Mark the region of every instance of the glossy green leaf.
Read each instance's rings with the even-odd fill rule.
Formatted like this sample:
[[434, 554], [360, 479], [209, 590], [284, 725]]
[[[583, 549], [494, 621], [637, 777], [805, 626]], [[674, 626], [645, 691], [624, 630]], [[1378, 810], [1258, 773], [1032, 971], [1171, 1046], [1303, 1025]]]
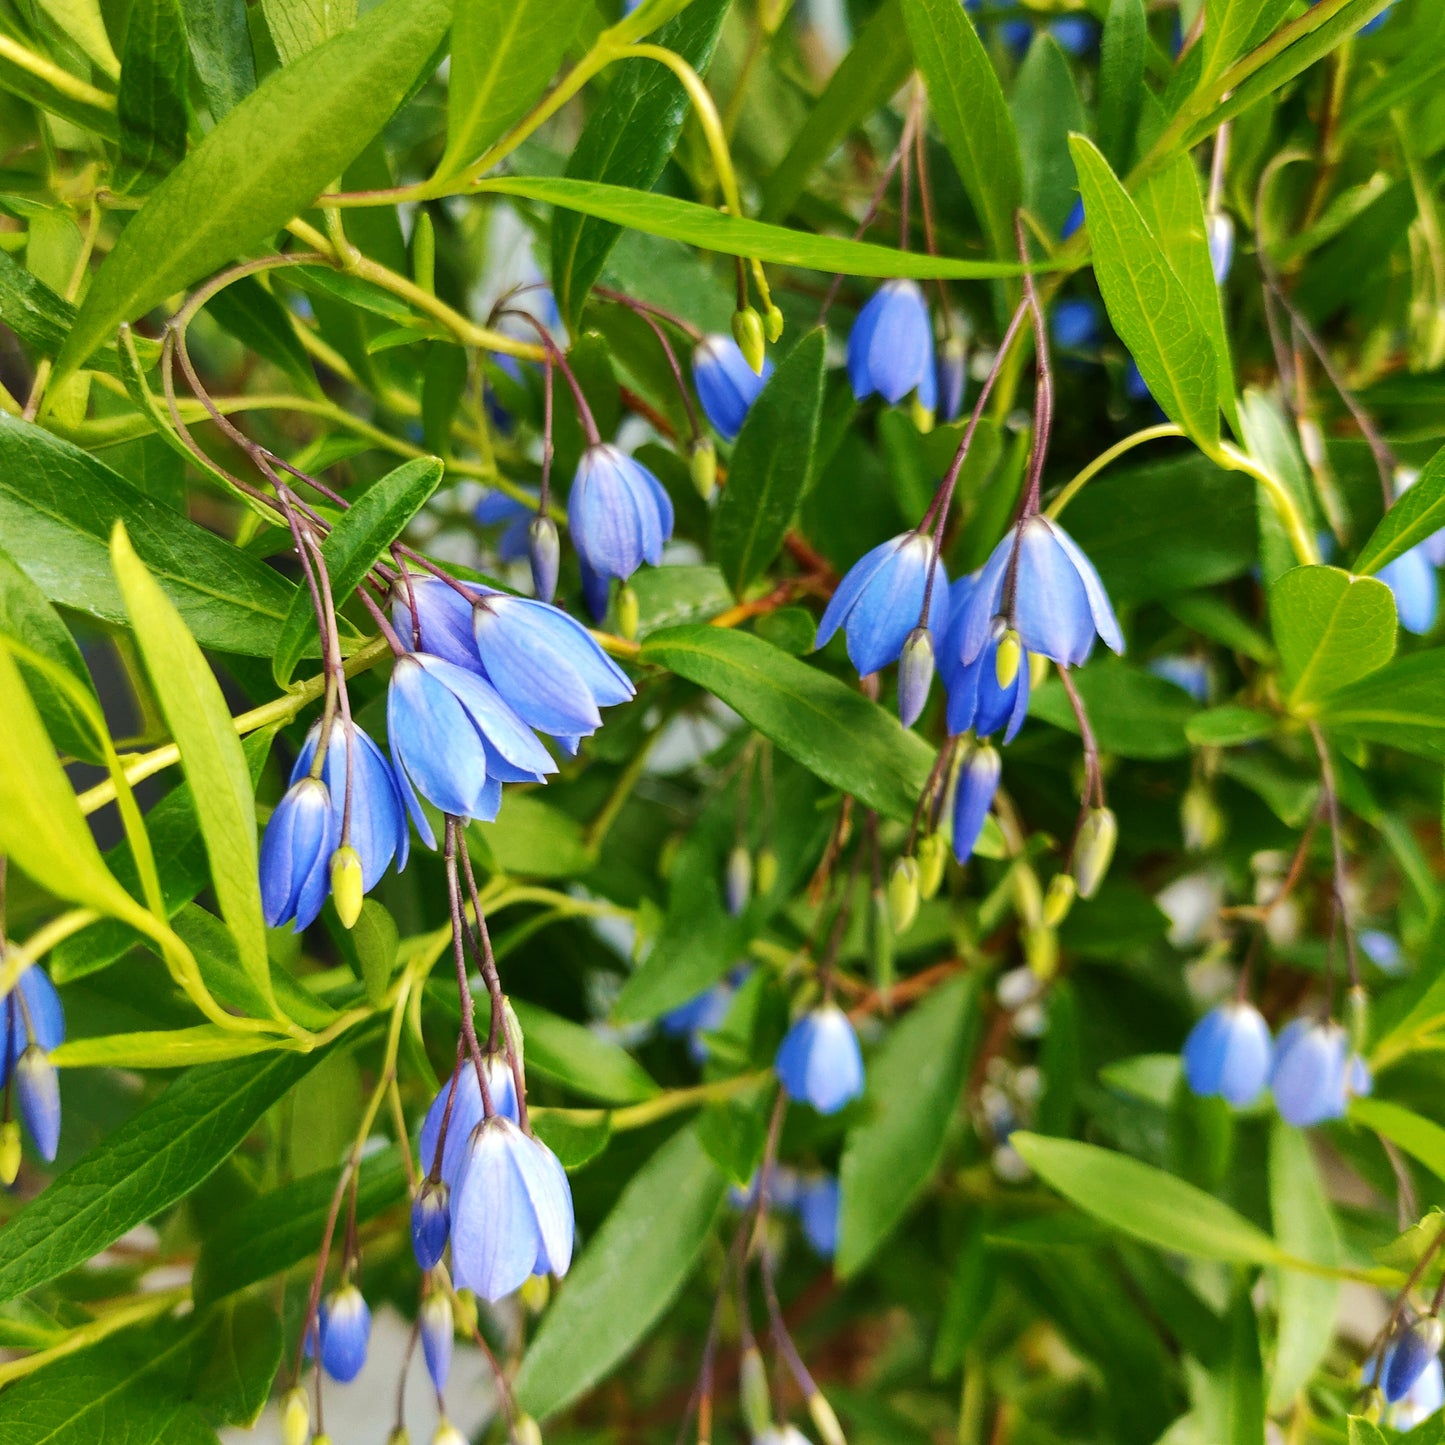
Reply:
[[965, 9], [951, 0], [903, 0], [904, 17], [917, 65], [926, 83], [934, 117], [995, 257], [1015, 255], [1014, 214], [1023, 201], [1023, 171], [1018, 138], [996, 73]]
[[777, 368], [746, 416], [729, 463], [728, 478], [714, 514], [712, 536], [714, 556], [736, 595], [740, 597], [776, 557], [805, 490], [816, 444], [824, 390], [826, 336], [821, 327], [805, 336]]
[[748, 722], [814, 774], [889, 817], [910, 818], [934, 761], [933, 750], [917, 735], [902, 728], [894, 717], [847, 685], [755, 637], [726, 628], [682, 627], [654, 633], [643, 645], [641, 661], [662, 666], [706, 688], [740, 713]]
[[[1269, 1174], [1272, 1227], [1276, 1239], [1285, 1251], [1330, 1267], [1339, 1262], [1339, 1241], [1327, 1197], [1305, 1133], [1275, 1118], [1270, 1125]], [[1269, 1388], [1270, 1413], [1281, 1413], [1310, 1380], [1331, 1346], [1340, 1302], [1341, 1282], [1286, 1269], [1280, 1271], [1277, 1282], [1279, 1315], [1278, 1333]]]
[[[1075, 681], [1102, 751], [1132, 758], [1163, 758], [1181, 755], [1188, 751], [1187, 724], [1197, 709], [1193, 701], [1182, 689], [1149, 672], [1109, 657], [1077, 672]], [[1077, 734], [1078, 724], [1061, 683], [1053, 677], [1031, 694], [1029, 713]]]
[[1209, 334], [1186, 289], [1139, 210], [1095, 146], [1084, 136], [1074, 135], [1071, 142], [1093, 248], [1094, 269], [1111, 321], [1135, 360], [1156, 402], [1208, 452], [1219, 445], [1218, 364]]
[[[1248, 453], [1284, 487], [1308, 523], [1317, 525], [1320, 513], [1313, 476], [1309, 473], [1299, 445], [1297, 429], [1275, 396], [1255, 387], [1247, 387], [1240, 404], [1240, 420]], [[1299, 562], [1269, 491], [1262, 484], [1256, 483], [1259, 570], [1263, 581], [1268, 588]]]
[[[871, 277], [980, 278], [1012, 276], [1021, 273], [1019, 263], [932, 255], [917, 251], [903, 252], [869, 242], [793, 230], [750, 219], [731, 216], [715, 209], [666, 195], [643, 192], [616, 185], [562, 177], [504, 176], [482, 180], [475, 188], [478, 193], [519, 196], [719, 253], [839, 274]], [[1048, 264], [1038, 264], [1034, 270], [1051, 270]]]
[[80, 366], [120, 322], [138, 317], [169, 296], [270, 237], [340, 175], [390, 117], [429, 60], [451, 17], [449, 0], [383, 0], [350, 31], [320, 45], [270, 77], [252, 94], [236, 106], [156, 189], [127, 226], [95, 276], [57, 362], [53, 387]]
[[[0, 634], [43, 658], [69, 675], [89, 696], [94, 696], [90, 676], [78, 647], [64, 623], [31, 579], [5, 551], [0, 548]], [[27, 665], [23, 657], [18, 658], [20, 670], [50, 737], [61, 752], [93, 762], [101, 761], [94, 731], [72, 701], [41, 669]]]
[[579, 10], [573, 0], [457, 0], [452, 29], [452, 51], [447, 147], [438, 170], [443, 177], [461, 173], [519, 120], [541, 95], [566, 53], [579, 20]]
[[1374, 578], [1354, 577], [1338, 568], [1306, 565], [1287, 572], [1270, 590], [1270, 618], [1281, 663], [1288, 704], [1295, 709], [1306, 707], [1385, 666], [1394, 654], [1396, 639], [1395, 605], [1388, 587]]
[[1254, 741], [1269, 735], [1276, 728], [1276, 720], [1271, 714], [1243, 705], [1226, 704], [1197, 713], [1186, 722], [1186, 735], [1191, 742], [1198, 746], [1230, 747]]
[[291, 315], [257, 277], [243, 277], [223, 288], [206, 302], [206, 311], [224, 328], [246, 346], [277, 366], [294, 381], [303, 394], [320, 398], [323, 394], [308, 355], [298, 336]]
[[1366, 1417], [1351, 1415], [1348, 1420], [1348, 1445], [1388, 1445], [1387, 1438], [1379, 1426]]
[[[313, 1259], [318, 1249], [328, 1208], [337, 1185], [338, 1171], [330, 1167], [283, 1185], [202, 1221], [200, 1250], [195, 1269], [194, 1292], [199, 1303], [207, 1304], [235, 1294], [253, 1284]], [[393, 1146], [361, 1162], [357, 1199], [357, 1221], [364, 1224], [405, 1199], [407, 1192], [406, 1175], [399, 1150]]]
[[[435, 491], [444, 473], [443, 462], [432, 456], [407, 461], [371, 485], [337, 520], [321, 545], [330, 579], [333, 603], [338, 607], [355, 591], [366, 574]], [[295, 667], [308, 650], [316, 651], [316, 618], [308, 588], [297, 588], [280, 631], [273, 667], [273, 675], [280, 686], [288, 685]]]
[[1445, 450], [1436, 453], [1421, 471], [1417, 480], [1384, 515], [1353, 564], [1352, 570], [1359, 574], [1373, 574], [1393, 560], [1445, 527]]
[[962, 1091], [977, 1040], [979, 1020], [977, 981], [965, 976], [936, 990], [891, 1029], [882, 1045], [868, 1060], [863, 1108], [866, 1116], [848, 1135], [840, 1168], [841, 1204], [836, 1267], [841, 1278], [852, 1277], [869, 1262], [902, 1221], [939, 1166], [952, 1117]]
[[264, 1112], [310, 1071], [327, 1051], [279, 1052], [261, 1060], [247, 1059], [187, 1071], [156, 1100], [131, 1117], [10, 1220], [0, 1236], [0, 1300], [9, 1300], [81, 1264], [134, 1226], [162, 1212], [207, 1178], [246, 1136]]
[[185, 154], [188, 111], [186, 96], [191, 68], [184, 13], [179, 0], [132, 0], [127, 21], [117, 102], [120, 131], [120, 158], [114, 174], [114, 188], [121, 192], [147, 189], [159, 178], [175, 166]]
[[33, 581], [52, 602], [122, 625], [128, 618], [110, 566], [109, 543], [114, 523], [123, 521], [139, 556], [160, 583], [200, 645], [249, 656], [269, 656], [294, 588], [268, 567], [150, 499], [92, 456], [41, 428], [0, 411], [0, 534]]
[[0, 320], [27, 346], [46, 356], [53, 356], [59, 349], [73, 321], [74, 306], [4, 252], [0, 250]]
[[282, 64], [289, 65], [325, 41], [345, 33], [355, 25], [357, 17], [357, 0], [260, 0], [267, 26]]
[[593, 1386], [621, 1362], [671, 1302], [688, 1278], [709, 1235], [726, 1190], [726, 1178], [703, 1150], [693, 1129], [686, 1129], [673, 1137], [636, 1173], [570, 1270], [564, 1286], [524, 1357], [514, 1385], [519, 1407], [542, 1420], [556, 1413]]
[[99, 0], [38, 0], [39, 6], [100, 70], [106, 76], [114, 81], [121, 68], [107, 31]]
[[[597, 862], [593, 849], [588, 845], [583, 827], [575, 819], [537, 797], [522, 793], [508, 799], [495, 822], [473, 822], [468, 829], [468, 842], [478, 860], [491, 871], [501, 871], [524, 877], [555, 878], [575, 876], [586, 872]], [[661, 577], [672, 569], [660, 569], [650, 576]]]
[[1445, 1128], [1415, 1112], [1391, 1101], [1369, 1098], [1356, 1098], [1351, 1101], [1349, 1117], [1388, 1139], [1438, 1177], [1445, 1180]]
[[513, 999], [513, 1007], [523, 1032], [527, 1068], [586, 1097], [610, 1104], [627, 1104], [655, 1097], [659, 1091], [655, 1082], [626, 1050], [589, 1029], [522, 999]]
[[[553, 181], [553, 186], [571, 186], [573, 195], [594, 182], [607, 183], [590, 190], [618, 192], [624, 215], [579, 206], [556, 211], [551, 225], [552, 289], [565, 324], [574, 328], [623, 226], [651, 229], [630, 217], [634, 208], [641, 215], [653, 214], [646, 203], [664, 199], [647, 195], [660, 178], [679, 137], [691, 104], [679, 79], [653, 59], [636, 58], [614, 68], [610, 91], [587, 123], [566, 165], [566, 180]], [[731, 0], [695, 0], [659, 30], [650, 41], [674, 52], [705, 78]], [[689, 207], [716, 215], [710, 207]]]
[[1290, 10], [1289, 0], [1206, 0], [1206, 16], [1203, 40], [1204, 51], [1203, 78], [1210, 79], [1220, 74], [1252, 44], [1269, 32]]
[[220, 120], [256, 88], [256, 73], [244, 0], [186, 0], [187, 31], [197, 78], [213, 119]]
[[229, 1303], [211, 1316], [195, 1349], [199, 1367], [193, 1391], [194, 1402], [214, 1425], [252, 1428], [265, 1405], [283, 1357], [283, 1333], [281, 1321], [271, 1303], [253, 1298]]
[[[1433, 32], [1415, 31], [1420, 42], [1387, 67], [1381, 69], [1371, 89], [1349, 107], [1342, 121], [1342, 129], [1345, 135], [1356, 135], [1371, 125], [1378, 125], [1390, 111], [1418, 98], [1420, 93], [1436, 85], [1445, 69], [1445, 13], [1437, 11], [1432, 14]], [[1417, 25], [1424, 21], [1423, 11], [1417, 19]]]
[[1055, 37], [1040, 29], [1035, 36], [1017, 76], [1009, 104], [1021, 154], [1025, 204], [1050, 235], [1060, 234], [1078, 197], [1075, 170], [1068, 143], [1069, 134], [1086, 128], [1086, 116], [1068, 60]]
[[236, 940], [242, 964], [267, 1003], [272, 1002], [272, 990], [259, 886], [258, 855], [252, 785], [246, 758], [221, 689], [178, 610], [135, 553], [123, 524], [119, 522], [112, 540], [113, 565], [155, 696], [181, 757], [209, 859], [211, 880], [224, 918]]
[[0, 89], [24, 100], [79, 127], [111, 140], [118, 139], [119, 129], [116, 121], [113, 97], [107, 92], [88, 86], [58, 83], [0, 52]]
[[1098, 109], [1098, 136], [1100, 148], [1115, 173], [1124, 174], [1132, 164], [1144, 96], [1145, 59], [1149, 42], [1144, 0], [1110, 0], [1101, 40]]
[[903, 21], [901, 0], [886, 0], [871, 15], [817, 99], [807, 107], [806, 116], [783, 157], [762, 180], [761, 220], [783, 222], [803, 191], [811, 175], [863, 121], [900, 88], [911, 67], [912, 55]]
[[1171, 1252], [1243, 1264], [1281, 1264], [1284, 1253], [1268, 1235], [1223, 1202], [1179, 1178], [1123, 1154], [1084, 1143], [1017, 1132], [1009, 1140], [1039, 1177], [1080, 1209], [1127, 1234]]
[[1380, 742], [1429, 758], [1445, 759], [1445, 708], [1440, 703], [1445, 694], [1445, 652], [1435, 650], [1398, 658], [1374, 674], [1328, 696], [1319, 706], [1318, 717], [1322, 722], [1363, 739]]

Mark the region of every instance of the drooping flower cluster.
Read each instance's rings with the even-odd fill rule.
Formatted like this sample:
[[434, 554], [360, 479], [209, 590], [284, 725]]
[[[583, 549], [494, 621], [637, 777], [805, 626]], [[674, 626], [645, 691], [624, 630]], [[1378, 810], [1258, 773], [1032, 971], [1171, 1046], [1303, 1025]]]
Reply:
[[[0, 1005], [3, 1012], [3, 1051], [0, 1055], [0, 1086], [14, 1091], [21, 1119], [41, 1157], [50, 1163], [55, 1159], [59, 1141], [61, 1109], [57, 1072], [49, 1056], [65, 1039], [64, 1009], [50, 978], [38, 967], [28, 968]], [[13, 1133], [0, 1148], [0, 1170], [5, 1185], [12, 1184], [19, 1167], [19, 1137]], [[4, 1127], [9, 1131], [15, 1128], [12, 1122]]]

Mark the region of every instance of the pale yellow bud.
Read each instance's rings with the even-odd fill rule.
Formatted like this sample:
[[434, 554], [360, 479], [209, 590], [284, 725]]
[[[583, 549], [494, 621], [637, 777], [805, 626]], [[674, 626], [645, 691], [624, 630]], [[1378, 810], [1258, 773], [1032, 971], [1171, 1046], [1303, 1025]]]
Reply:
[[305, 1445], [310, 1436], [310, 1414], [308, 1397], [300, 1387], [294, 1387], [285, 1394], [281, 1408], [282, 1434], [284, 1445]]
[[816, 1391], [808, 1398], [807, 1405], [811, 1419], [823, 1445], [847, 1445], [846, 1439], [833, 1409], [821, 1392]]
[[921, 899], [931, 899], [936, 895], [942, 883], [947, 859], [947, 845], [941, 835], [932, 832], [918, 839], [916, 853], [919, 871], [918, 884]]
[[19, 1123], [15, 1120], [7, 1120], [0, 1128], [0, 1185], [8, 1187], [14, 1183], [19, 1173], [22, 1156], [22, 1143]]
[[335, 851], [331, 860], [330, 870], [332, 895], [338, 916], [344, 927], [351, 930], [361, 913], [364, 896], [362, 864], [358, 853], [352, 846], [344, 845]]
[[765, 315], [765, 330], [768, 341], [775, 344], [779, 341], [783, 333], [785, 324], [783, 314], [776, 305], [770, 302]]
[[690, 458], [690, 469], [693, 485], [704, 501], [710, 501], [717, 487], [717, 458], [715, 448], [711, 438], [701, 437], [692, 446]]
[[900, 935], [907, 932], [916, 918], [920, 900], [920, 870], [918, 862], [912, 857], [903, 857], [896, 860], [891, 871], [888, 890], [889, 911], [894, 929]]
[[514, 1430], [516, 1445], [542, 1445], [543, 1439], [539, 1426], [535, 1420], [528, 1415], [519, 1415], [516, 1420]]
[[1077, 887], [1074, 877], [1068, 873], [1061, 873], [1054, 876], [1047, 891], [1043, 907], [1043, 923], [1052, 928], [1057, 927], [1067, 917], [1077, 894]]
[[763, 320], [755, 308], [748, 306], [735, 311], [731, 324], [734, 338], [747, 363], [755, 373], [761, 374], [766, 356], [766, 345]]
[[743, 1351], [739, 1371], [739, 1387], [741, 1411], [748, 1429], [753, 1436], [762, 1436], [771, 1426], [771, 1403], [765, 1365], [759, 1350], [754, 1346]]
[[777, 882], [779, 866], [776, 852], [770, 846], [764, 846], [757, 854], [754, 867], [754, 890], [759, 897], [771, 893]]
[[1094, 896], [1108, 871], [1117, 841], [1118, 830], [1116, 817], [1108, 807], [1099, 807], [1091, 810], [1081, 824], [1074, 848], [1073, 872], [1079, 896], [1087, 900]]

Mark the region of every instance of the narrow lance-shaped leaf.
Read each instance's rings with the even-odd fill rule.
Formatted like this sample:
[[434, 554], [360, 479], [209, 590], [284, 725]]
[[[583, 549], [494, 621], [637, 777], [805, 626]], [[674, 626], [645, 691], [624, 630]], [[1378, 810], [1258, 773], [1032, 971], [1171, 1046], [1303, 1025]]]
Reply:
[[1431, 458], [1414, 483], [1386, 513], [1362, 549], [1352, 568], [1355, 573], [1372, 574], [1445, 527], [1445, 448]]
[[117, 109], [121, 132], [120, 159], [113, 182], [117, 191], [145, 190], [179, 162], [185, 151], [188, 108], [186, 98], [190, 67], [184, 12], [177, 0], [133, 0], [127, 22]]
[[265, 1000], [273, 1000], [261, 905], [253, 795], [245, 755], [220, 687], [184, 621], [132, 549], [123, 523], [118, 523], [112, 541], [113, 564], [158, 703], [179, 750], [191, 790], [211, 866], [211, 878], [222, 915], [234, 935], [244, 967]]

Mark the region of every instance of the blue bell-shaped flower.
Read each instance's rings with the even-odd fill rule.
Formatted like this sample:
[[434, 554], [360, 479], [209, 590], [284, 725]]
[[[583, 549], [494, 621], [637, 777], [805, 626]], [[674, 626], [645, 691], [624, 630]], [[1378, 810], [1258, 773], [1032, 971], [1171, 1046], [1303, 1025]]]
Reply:
[[[963, 662], [972, 662], [988, 642], [994, 618], [1002, 614], [1017, 633], [1024, 648], [1063, 665], [1077, 666], [1089, 658], [1096, 634], [1116, 653], [1123, 653], [1124, 642], [1109, 599], [1092, 563], [1057, 524], [1037, 513], [1013, 527], [998, 544], [980, 574], [960, 624], [959, 649]], [[1011, 604], [1005, 597], [1011, 571], [1014, 577]]]
[[319, 1315], [320, 1361], [329, 1376], [341, 1383], [349, 1383], [359, 1374], [366, 1361], [371, 1324], [371, 1313], [360, 1291], [353, 1284], [347, 1283], [338, 1288], [321, 1303]]
[[493, 821], [500, 807], [503, 781], [541, 781], [557, 767], [547, 750], [490, 685], [476, 673], [433, 655], [413, 652], [396, 659], [388, 692], [388, 734], [396, 766], [397, 779], [419, 833], [430, 846], [433, 836], [417, 797], [418, 793], [444, 813]]
[[522, 1133], [510, 1120], [498, 1114], [478, 1125], [471, 1135], [453, 1210], [452, 1260], [455, 1282], [492, 1302], [517, 1290], [533, 1272], [564, 1274], [570, 1262], [574, 1229], [570, 1190], [559, 1162], [546, 1146]]
[[455, 1329], [453, 1311], [447, 1294], [442, 1289], [434, 1289], [427, 1297], [419, 1312], [418, 1324], [426, 1365], [435, 1390], [440, 1394], [445, 1390], [452, 1361]]
[[1402, 628], [1415, 635], [1426, 635], [1433, 627], [1438, 613], [1439, 601], [1438, 579], [1429, 555], [1428, 542], [1422, 542], [1378, 570], [1377, 577], [1388, 586], [1394, 595], [1399, 623]]
[[1083, 225], [1086, 219], [1082, 195], [1076, 197], [1070, 209], [1060, 230], [1060, 240], [1069, 240]]
[[1235, 230], [1232, 217], [1227, 212], [1215, 211], [1206, 216], [1207, 239], [1213, 274], [1217, 285], [1223, 285], [1231, 271], [1234, 252]]
[[900, 655], [898, 681], [898, 707], [900, 720], [905, 728], [911, 727], [921, 714], [926, 704], [935, 669], [933, 638], [929, 627], [917, 626], [910, 632]]
[[735, 440], [749, 411], [774, 369], [771, 358], [765, 360], [762, 374], [757, 374], [748, 364], [736, 342], [731, 336], [715, 333], [704, 337], [694, 349], [691, 362], [694, 384], [704, 411], [713, 427], [728, 442]]
[[1083, 298], [1068, 298], [1056, 303], [1051, 314], [1051, 331], [1055, 346], [1064, 351], [1088, 351], [1097, 346], [1100, 335], [1100, 319], [1098, 307], [1093, 301]]
[[955, 421], [962, 413], [967, 380], [967, 346], [960, 336], [947, 337], [939, 350], [937, 365], [937, 393], [940, 419], [945, 422]]
[[924, 295], [916, 281], [897, 279], [884, 282], [860, 311], [848, 338], [848, 374], [856, 398], [861, 401], [876, 393], [894, 405], [916, 390], [920, 405], [930, 413], [936, 411], [937, 391], [932, 324]]
[[4, 1085], [27, 1048], [34, 1044], [47, 1054], [53, 1051], [64, 1041], [66, 1031], [63, 1008], [56, 989], [42, 968], [33, 965], [22, 973], [16, 985], [16, 994], [0, 1000], [4, 1026], [3, 1051], [0, 1055], [0, 1088]]
[[997, 750], [987, 743], [973, 745], [960, 767], [954, 799], [952, 827], [952, 845], [956, 859], [961, 865], [970, 859], [977, 844], [997, 790], [1001, 774], [1001, 757]]
[[405, 584], [394, 587], [392, 599], [392, 623], [404, 642], [414, 644], [414, 651], [438, 657], [459, 667], [485, 676], [475, 639], [472, 623], [473, 604], [470, 597], [436, 576], [411, 576]]
[[825, 1259], [832, 1259], [836, 1252], [839, 1225], [840, 1189], [837, 1177], [830, 1175], [820, 1175], [801, 1181], [793, 1202], [805, 1237], [816, 1254]]
[[20, 1117], [42, 1158], [49, 1162], [54, 1161], [58, 1147], [61, 1118], [61, 1105], [57, 1073], [46, 1051], [36, 1044], [32, 1044], [21, 1054], [15, 1069], [14, 1081]]
[[1299, 1018], [1287, 1025], [1276, 1042], [1270, 1084], [1280, 1116], [1296, 1127], [1307, 1127], [1345, 1116], [1350, 1097], [1369, 1093], [1372, 1081], [1362, 1060], [1348, 1052], [1348, 1036], [1338, 1023]]
[[[362, 729], [338, 716], [333, 719], [330, 739], [320, 775], [328, 790], [336, 839], [341, 840], [350, 754], [351, 801], [349, 842], [361, 858], [363, 890], [370, 892], [395, 857], [399, 871], [406, 866], [410, 844], [406, 808], [392, 768], [379, 747]], [[309, 731], [289, 780], [294, 787], [310, 774], [322, 728], [320, 720]]]
[[854, 1027], [842, 1009], [828, 1001], [799, 1018], [790, 1028], [776, 1055], [775, 1068], [786, 1094], [794, 1100], [808, 1103], [821, 1114], [832, 1115], [863, 1091], [864, 1073], [861, 1052]]
[[412, 1204], [411, 1227], [413, 1249], [419, 1268], [425, 1271], [433, 1269], [442, 1258], [448, 1242], [450, 1225], [450, 1188], [444, 1178], [434, 1185], [427, 1179]]
[[1438, 1363], [1441, 1348], [1445, 1341], [1445, 1327], [1437, 1316], [1431, 1315], [1415, 1321], [1397, 1332], [1386, 1353], [1381, 1374], [1381, 1389], [1387, 1402], [1393, 1405], [1403, 1400], [1413, 1390], [1433, 1360]]
[[1210, 673], [1208, 665], [1204, 659], [1184, 654], [1169, 654], [1152, 659], [1146, 664], [1148, 671], [1180, 688], [1198, 703], [1202, 705], [1208, 701], [1210, 686]]
[[601, 724], [600, 707], [620, 704], [633, 697], [635, 689], [625, 674], [600, 648], [586, 628], [558, 608], [536, 600], [487, 591], [478, 601], [471, 615], [475, 645], [486, 675], [502, 698], [526, 725], [559, 739], [574, 754], [579, 737], [592, 734]]
[[330, 862], [339, 842], [339, 831], [329, 789], [322, 780], [304, 777], [290, 787], [269, 819], [262, 839], [259, 861], [260, 884], [265, 922], [274, 928], [290, 921], [298, 933], [316, 920], [330, 888]]
[[1221, 1096], [1237, 1108], [1252, 1103], [1269, 1081], [1272, 1041], [1268, 1025], [1257, 1009], [1245, 1001], [1233, 1001], [1219, 1005], [1203, 1017], [1190, 1032], [1183, 1049], [1184, 1074], [1191, 1092], [1201, 1096]]
[[529, 557], [530, 539], [529, 528], [538, 508], [535, 499], [530, 505], [503, 491], [495, 490], [484, 495], [474, 508], [473, 515], [478, 524], [485, 527], [500, 526], [502, 530], [498, 537], [495, 550], [497, 559], [504, 562], [520, 561]]
[[701, 1065], [707, 1059], [707, 1048], [704, 1035], [721, 1027], [736, 995], [736, 983], [729, 978], [720, 981], [711, 988], [665, 1014], [660, 1021], [660, 1028], [665, 1035], [676, 1038], [686, 1038], [688, 1050], [695, 1063]]
[[656, 566], [661, 560], [663, 544], [672, 536], [674, 514], [671, 499], [651, 471], [610, 444], [589, 446], [579, 463], [568, 500], [568, 519], [573, 543], [581, 559], [597, 579], [628, 579], [644, 561]]
[[[441, 1177], [449, 1186], [454, 1200], [467, 1153], [469, 1136], [484, 1116], [481, 1089], [472, 1060], [465, 1058], [458, 1067], [456, 1093], [443, 1150]], [[483, 1054], [483, 1063], [494, 1112], [517, 1123], [519, 1115], [514, 1076], [505, 1058], [500, 1054]], [[419, 1139], [419, 1159], [421, 1171], [428, 1173], [432, 1170], [451, 1084], [449, 1079], [437, 1093], [424, 1119]]]
[[[819, 624], [815, 645], [822, 648], [841, 627], [846, 635], [848, 656], [862, 676], [874, 673], [897, 659], [920, 618], [933, 554], [931, 538], [917, 531], [908, 531], [872, 549], [850, 568], [832, 597]], [[937, 638], [949, 624], [948, 583], [940, 561], [931, 595], [927, 625]]]
[[1099, 32], [1096, 22], [1086, 16], [1070, 15], [1052, 21], [1049, 28], [1052, 35], [1066, 53], [1078, 57], [1086, 55], [1097, 43]]
[[949, 734], [957, 736], [969, 731], [986, 738], [1004, 728], [1004, 743], [1012, 742], [1027, 715], [1030, 692], [1030, 668], [1027, 656], [1022, 656], [1007, 687], [998, 683], [998, 649], [1007, 628], [1001, 619], [994, 619], [985, 645], [970, 663], [962, 660], [961, 623], [977, 578], [960, 578], [951, 589], [950, 611], [951, 623], [943, 643], [940, 670], [947, 695], [947, 723]]

